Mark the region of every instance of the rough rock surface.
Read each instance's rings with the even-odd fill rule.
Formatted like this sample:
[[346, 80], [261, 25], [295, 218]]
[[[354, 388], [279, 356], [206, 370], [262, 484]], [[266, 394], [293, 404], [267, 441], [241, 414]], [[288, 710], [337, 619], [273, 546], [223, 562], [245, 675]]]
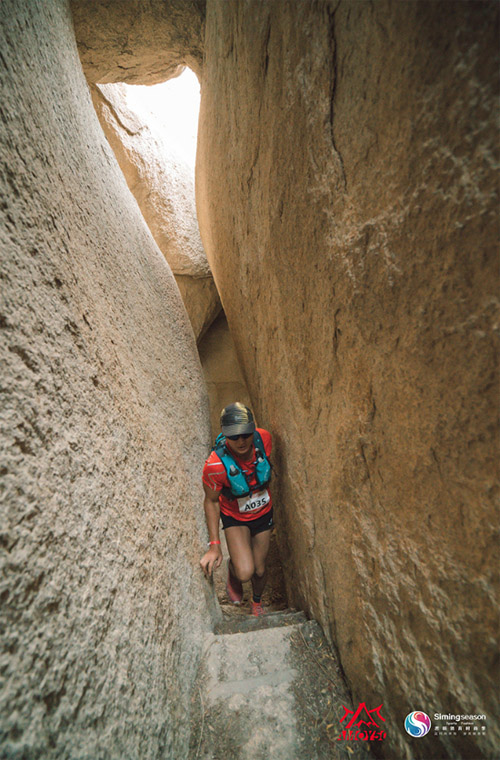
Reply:
[[178, 282], [197, 340], [202, 335], [221, 309], [220, 301], [201, 240], [196, 215], [193, 172], [173, 146], [169, 144], [161, 125], [152, 114], [140, 113], [128, 103], [128, 88], [118, 83], [91, 87], [93, 102], [102, 127], [122, 170], [128, 185], [138, 204], [156, 242], [169, 263], [174, 275], [183, 277]]
[[315, 621], [307, 621], [303, 615], [287, 610], [260, 620], [247, 619], [247, 626], [232, 626], [231, 632], [207, 636], [199, 684], [200, 715], [192, 732], [191, 757], [201, 760], [250, 760], [371, 760], [366, 741], [348, 742], [337, 741], [341, 718], [345, 713], [343, 706], [352, 709], [349, 697], [338, 662], [329, 649], [319, 626]]
[[[233, 340], [224, 313], [221, 313], [206, 333], [203, 339], [199, 344], [199, 352], [208, 392], [210, 405], [211, 425], [213, 440], [220, 432], [220, 412], [227, 404], [239, 401], [251, 407], [246, 383], [241, 371]], [[257, 424], [261, 425], [258, 419]]]
[[205, 0], [91, 0], [71, 0], [75, 32], [84, 70], [89, 81], [102, 83], [121, 82], [148, 84], [159, 83], [179, 74], [185, 63], [199, 75], [203, 57], [203, 39]]
[[196, 339], [199, 343], [208, 329], [212, 324], [220, 312], [222, 307], [215, 283], [212, 276], [203, 278], [199, 278], [190, 276], [174, 275], [190, 319]]
[[0, 235], [2, 258], [1, 352], [4, 371], [1, 555], [2, 630], [1, 635], [0, 756], [7, 758], [101, 759], [185, 757], [189, 740], [190, 692], [197, 667], [201, 639], [210, 628], [214, 597], [200, 577], [198, 558], [206, 536], [201, 503], [200, 468], [210, 436], [208, 403], [192, 330], [169, 267], [153, 241], [99, 125], [81, 69], [67, 4], [54, 0], [38, 3], [6, 0], [2, 5], [0, 40], [1, 57], [0, 178], [2, 197]]
[[[262, 423], [274, 432], [282, 486], [276, 517], [284, 537], [289, 600], [320, 620], [337, 646], [355, 700], [383, 706], [387, 716], [387, 757], [492, 757], [500, 744], [497, 659], [498, 609], [494, 594], [498, 565], [493, 499], [498, 490], [496, 421], [498, 396], [497, 130], [493, 120], [498, 90], [498, 4], [487, 2], [299, 2], [248, 3], [208, 0], [197, 173], [197, 218], [252, 399]], [[412, 740], [403, 730], [405, 714], [413, 710], [488, 714], [485, 737]]]

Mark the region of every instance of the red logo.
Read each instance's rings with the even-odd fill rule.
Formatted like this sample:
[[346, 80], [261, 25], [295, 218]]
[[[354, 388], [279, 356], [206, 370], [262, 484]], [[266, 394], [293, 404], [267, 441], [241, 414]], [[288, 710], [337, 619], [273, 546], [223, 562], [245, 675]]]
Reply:
[[[366, 741], [383, 740], [386, 736], [386, 732], [381, 729], [381, 723], [386, 721], [381, 714], [382, 704], [372, 710], [368, 710], [365, 702], [359, 704], [356, 713], [342, 705], [345, 711], [344, 715], [340, 720], [341, 724], [350, 715], [352, 716], [342, 730], [337, 739], [338, 741], [345, 740], [362, 740]], [[351, 730], [354, 726], [357, 730]]]

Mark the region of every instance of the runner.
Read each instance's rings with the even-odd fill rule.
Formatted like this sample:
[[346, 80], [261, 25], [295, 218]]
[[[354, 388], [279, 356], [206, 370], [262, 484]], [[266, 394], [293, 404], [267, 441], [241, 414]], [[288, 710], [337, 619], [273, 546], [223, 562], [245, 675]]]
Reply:
[[264, 614], [261, 600], [266, 581], [266, 559], [268, 555], [273, 518], [272, 500], [268, 485], [270, 474], [271, 434], [264, 429], [256, 428], [251, 410], [241, 403], [237, 402], [224, 407], [221, 414], [221, 432], [213, 451], [205, 462], [202, 479], [205, 493], [204, 506], [209, 536], [209, 548], [200, 561], [205, 576], [209, 577], [222, 563], [222, 554], [219, 535], [219, 516], [222, 521], [230, 556], [226, 588], [230, 601], [239, 605], [243, 596], [242, 582], [251, 580], [253, 593], [251, 613], [257, 617]]

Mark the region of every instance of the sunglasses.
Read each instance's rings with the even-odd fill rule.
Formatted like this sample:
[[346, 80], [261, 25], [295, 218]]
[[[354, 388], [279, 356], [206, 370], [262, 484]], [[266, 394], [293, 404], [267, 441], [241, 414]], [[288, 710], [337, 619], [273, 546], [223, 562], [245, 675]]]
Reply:
[[249, 439], [253, 434], [254, 433], [249, 433], [247, 434], [246, 434], [226, 436], [226, 438], [232, 441], [236, 441], [240, 439], [241, 438], [245, 440]]

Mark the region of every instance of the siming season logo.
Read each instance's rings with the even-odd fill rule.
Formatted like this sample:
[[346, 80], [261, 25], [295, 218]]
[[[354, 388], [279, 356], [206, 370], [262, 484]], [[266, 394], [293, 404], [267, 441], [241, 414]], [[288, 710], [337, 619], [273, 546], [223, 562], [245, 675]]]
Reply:
[[428, 715], [421, 711], [413, 711], [405, 717], [405, 731], [413, 737], [419, 738], [425, 736], [430, 731], [431, 725], [431, 721]]

